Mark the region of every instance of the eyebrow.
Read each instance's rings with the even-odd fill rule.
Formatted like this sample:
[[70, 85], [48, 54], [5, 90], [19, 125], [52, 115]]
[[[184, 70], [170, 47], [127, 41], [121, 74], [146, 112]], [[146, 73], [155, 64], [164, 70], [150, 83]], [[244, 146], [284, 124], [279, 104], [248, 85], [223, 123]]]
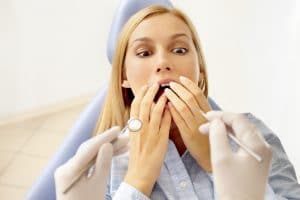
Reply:
[[180, 37], [185, 37], [190, 38], [187, 34], [183, 33], [178, 33], [173, 35], [172, 34], [171, 39], [174, 39]]
[[150, 38], [146, 37], [140, 37], [142, 38], [138, 38], [132, 41], [132, 44], [134, 44], [134, 43], [139, 41], [142, 42], [148, 42], [152, 41]]
[[[140, 37], [142, 38], [138, 38], [132, 41], [130, 46], [131, 46], [136, 42], [150, 42], [153, 40], [148, 37]], [[179, 37], [183, 37], [190, 38], [187, 34], [183, 33], [178, 33], [173, 35], [169, 38], [171, 39], [175, 39]]]

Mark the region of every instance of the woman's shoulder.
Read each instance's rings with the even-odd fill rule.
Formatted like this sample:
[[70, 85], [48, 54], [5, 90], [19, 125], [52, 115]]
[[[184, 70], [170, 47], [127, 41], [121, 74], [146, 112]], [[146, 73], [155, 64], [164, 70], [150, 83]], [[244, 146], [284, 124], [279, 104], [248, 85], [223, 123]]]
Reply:
[[255, 116], [251, 113], [242, 113], [244, 116], [258, 128], [265, 138], [268, 137], [275, 135], [275, 133], [260, 119]]
[[254, 124], [261, 133], [265, 139], [273, 148], [274, 153], [273, 157], [278, 156], [282, 154], [285, 154], [285, 151], [281, 142], [279, 138], [263, 121], [252, 114], [250, 113], [242, 113], [248, 120]]
[[[267, 140], [271, 138], [278, 138], [270, 128], [261, 120], [255, 116], [251, 113], [242, 113], [249, 121], [256, 125], [256, 126], [261, 132], [266, 139]], [[212, 109], [213, 110], [220, 111], [223, 109], [210, 97], [208, 97], [208, 101]]]

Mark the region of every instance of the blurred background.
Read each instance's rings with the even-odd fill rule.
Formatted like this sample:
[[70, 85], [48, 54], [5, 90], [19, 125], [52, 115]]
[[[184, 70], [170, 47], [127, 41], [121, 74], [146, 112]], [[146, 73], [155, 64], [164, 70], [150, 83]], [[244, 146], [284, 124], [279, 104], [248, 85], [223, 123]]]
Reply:
[[[296, 88], [300, 86], [300, 19], [300, 2], [296, 0], [254, 0], [250, 1], [224, 0], [190, 0], [186, 1], [172, 0], [173, 4], [185, 11], [190, 17], [197, 28], [203, 47], [208, 69], [209, 79], [209, 95], [225, 110], [235, 112], [251, 112], [266, 123], [280, 138], [290, 159], [296, 168], [298, 178], [300, 171], [300, 154], [299, 147], [300, 133], [298, 123], [300, 112], [300, 90]], [[71, 105], [84, 105], [101, 87], [108, 78], [110, 73], [110, 65], [106, 57], [106, 42], [112, 17], [119, 0], [102, 1], [88, 0], [0, 0], [0, 90], [1, 94], [0, 107], [0, 126], [12, 124], [31, 118], [56, 113]], [[7, 184], [1, 177], [13, 160], [11, 156], [8, 163], [0, 170], [0, 184]], [[6, 155], [7, 149], [0, 149], [0, 155]], [[5, 133], [0, 129], [0, 137]], [[8, 142], [1, 138], [2, 142]]]

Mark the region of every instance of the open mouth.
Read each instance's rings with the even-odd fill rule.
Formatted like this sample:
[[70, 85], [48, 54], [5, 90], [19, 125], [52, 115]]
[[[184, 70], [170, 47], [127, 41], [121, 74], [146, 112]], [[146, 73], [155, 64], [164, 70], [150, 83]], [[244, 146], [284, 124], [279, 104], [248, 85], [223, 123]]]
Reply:
[[165, 84], [161, 84], [157, 93], [154, 99], [155, 104], [156, 103], [160, 97], [164, 92], [165, 89], [167, 88], [171, 89], [169, 83]]

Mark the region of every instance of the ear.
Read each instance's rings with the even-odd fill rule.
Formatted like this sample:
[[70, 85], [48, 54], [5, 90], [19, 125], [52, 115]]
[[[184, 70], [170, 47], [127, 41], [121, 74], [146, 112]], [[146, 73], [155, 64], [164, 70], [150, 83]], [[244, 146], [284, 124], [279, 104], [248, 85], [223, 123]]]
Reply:
[[201, 82], [204, 78], [204, 74], [201, 70], [199, 74], [199, 78], [198, 82]]
[[130, 84], [129, 84], [128, 80], [123, 80], [122, 85], [123, 88], [131, 88]]
[[201, 71], [200, 74], [200, 82], [203, 78], [204, 80], [204, 72]]
[[204, 80], [204, 73], [202, 72], [200, 72], [199, 77], [198, 86], [200, 87], [202, 84]]

